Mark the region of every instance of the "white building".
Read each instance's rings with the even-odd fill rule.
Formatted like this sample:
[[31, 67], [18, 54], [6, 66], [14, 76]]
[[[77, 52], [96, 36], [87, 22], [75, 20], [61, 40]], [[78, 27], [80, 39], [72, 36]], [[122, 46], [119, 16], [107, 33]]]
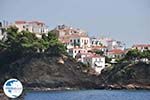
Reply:
[[2, 28], [3, 27], [0, 27], [0, 39], [1, 41], [3, 37]]
[[14, 24], [18, 29], [19, 32], [24, 31], [22, 30], [27, 31], [37, 34], [35, 35], [40, 38], [41, 38], [41, 35], [47, 33], [48, 33], [48, 28], [43, 22], [35, 21], [28, 21], [30, 22], [26, 21], [15, 21], [15, 24]]
[[91, 46], [101, 46], [102, 44], [100, 40], [100, 39], [95, 38], [91, 38], [90, 40], [91, 44]]
[[93, 55], [85, 57], [84, 59], [83, 57], [83, 63], [90, 65], [92, 69], [93, 68], [99, 75], [101, 73], [102, 69], [106, 68], [105, 67], [105, 57], [100, 56], [95, 54], [93, 54]]
[[88, 49], [80, 48], [76, 47], [78, 48], [72, 48], [68, 50], [69, 55], [73, 57], [74, 58], [76, 58], [76, 55], [79, 53], [87, 53], [88, 51]]
[[119, 59], [124, 57], [126, 53], [126, 51], [119, 49], [114, 49], [109, 51], [108, 51], [106, 55], [107, 57], [112, 58], [119, 58]]
[[79, 35], [83, 35], [87, 36], [86, 32], [83, 30], [77, 28], [73, 28], [65, 25], [64, 24], [62, 25], [58, 25], [55, 29], [51, 30], [60, 38], [63, 37], [67, 35], [78, 34]]
[[93, 51], [101, 51], [105, 54], [107, 51], [108, 50], [106, 46], [92, 46], [91, 49]]
[[110, 40], [109, 42], [108, 40], [108, 45], [107, 46], [108, 50], [119, 49], [124, 50], [125, 48], [125, 44], [124, 44], [119, 41], [114, 40]]
[[100, 43], [104, 46], [108, 46], [108, 42], [113, 40], [111, 38], [101, 37], [103, 38], [99, 38]]
[[89, 48], [90, 46], [90, 40], [88, 36], [85, 31], [81, 30], [81, 29], [69, 27], [65, 25], [59, 25], [54, 29], [51, 31], [57, 35], [60, 42], [62, 42], [67, 48], [69, 53], [69, 49], [78, 47], [79, 48]]
[[105, 66], [105, 57], [103, 57], [99, 55], [92, 53], [88, 52], [86, 53], [78, 53], [76, 56], [76, 60], [77, 58], [78, 62], [81, 62], [89, 66], [93, 69], [94, 69], [96, 73], [100, 74], [103, 68], [104, 70]]
[[77, 46], [81, 48], [89, 48], [90, 46], [90, 38], [88, 36], [84, 36], [76, 34], [75, 34], [71, 35], [71, 37], [69, 39], [71, 45], [75, 47]]
[[6, 26], [4, 27], [0, 21], [0, 40], [4, 40], [8, 37], [7, 36], [6, 32], [2, 31], [8, 27]]
[[150, 44], [136, 44], [138, 45], [134, 45], [133, 44], [132, 49], [136, 49], [142, 51], [143, 52], [145, 50], [150, 50]]

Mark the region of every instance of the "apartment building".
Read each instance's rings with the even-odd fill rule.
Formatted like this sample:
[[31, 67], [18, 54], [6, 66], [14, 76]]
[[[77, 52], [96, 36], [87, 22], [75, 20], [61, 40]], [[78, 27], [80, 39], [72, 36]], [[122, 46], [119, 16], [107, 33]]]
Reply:
[[135, 44], [137, 45], [133, 45], [132, 48], [132, 49], [136, 49], [141, 51], [142, 52], [145, 50], [150, 50], [150, 44]]
[[78, 28], [75, 28], [67, 26], [63, 24], [62, 25], [58, 25], [57, 27], [52, 30], [52, 32], [54, 32], [59, 38], [64, 37], [67, 35], [78, 34], [79, 35], [83, 35], [87, 36], [86, 32], [85, 31]]
[[36, 36], [40, 38], [41, 38], [42, 34], [48, 33], [48, 26], [46, 26], [43, 22], [37, 21], [15, 21], [14, 25], [17, 27], [19, 32], [24, 31], [22, 30], [27, 31], [34, 33], [35, 33]]
[[89, 48], [90, 46], [90, 38], [87, 36], [75, 34], [72, 34], [69, 39], [71, 45], [75, 47], [77, 46], [81, 48]]
[[93, 69], [94, 69], [97, 74], [100, 74], [103, 68], [104, 70], [105, 66], [105, 57], [103, 57], [99, 55], [92, 53], [86, 52], [88, 53], [78, 53], [77, 56], [77, 60], [89, 66]]

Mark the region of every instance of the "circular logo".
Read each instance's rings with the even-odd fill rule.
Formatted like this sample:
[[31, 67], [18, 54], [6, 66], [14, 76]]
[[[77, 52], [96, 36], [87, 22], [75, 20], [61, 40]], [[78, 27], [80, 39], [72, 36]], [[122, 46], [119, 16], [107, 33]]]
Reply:
[[23, 87], [21, 82], [19, 80], [15, 79], [10, 79], [8, 80], [4, 83], [3, 89], [5, 94], [5, 95], [9, 97], [10, 98], [16, 98], [21, 95], [22, 91], [23, 91]]

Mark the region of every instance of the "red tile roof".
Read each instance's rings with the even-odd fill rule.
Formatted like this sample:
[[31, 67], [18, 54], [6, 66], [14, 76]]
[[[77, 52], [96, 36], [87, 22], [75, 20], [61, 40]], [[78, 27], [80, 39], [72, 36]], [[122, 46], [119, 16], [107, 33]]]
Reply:
[[88, 59], [89, 58], [98, 58], [103, 57], [99, 55], [94, 53], [88, 53], [90, 52], [84, 53], [85, 52], [81, 53], [78, 54], [82, 55], [86, 55]]
[[64, 39], [59, 41], [63, 42], [61, 43], [70, 43], [69, 39]]
[[88, 37], [88, 36], [75, 33], [70, 35], [69, 34], [70, 38], [74, 38], [83, 37]]
[[125, 51], [120, 49], [115, 49], [108, 51], [108, 53], [115, 54], [121, 54], [125, 53]]
[[15, 21], [15, 24], [24, 24], [28, 22], [25, 21]]
[[77, 46], [73, 48], [70, 48], [70, 50], [87, 50], [82, 48], [81, 48]]
[[97, 49], [104, 48], [108, 48], [105, 46], [92, 46], [92, 49]]
[[39, 21], [28, 21], [30, 22], [26, 21], [15, 21], [15, 24], [23, 24], [27, 23], [32, 24], [37, 23], [35, 24], [40, 24], [44, 25], [44, 23]]
[[44, 25], [44, 23], [39, 21], [32, 21], [27, 23], [32, 24], [36, 23], [34, 24], [40, 24]]
[[91, 54], [93, 55], [88, 56], [88, 58], [101, 58], [102, 56], [95, 54]]
[[150, 44], [135, 44], [137, 45], [133, 45], [132, 47], [150, 47]]

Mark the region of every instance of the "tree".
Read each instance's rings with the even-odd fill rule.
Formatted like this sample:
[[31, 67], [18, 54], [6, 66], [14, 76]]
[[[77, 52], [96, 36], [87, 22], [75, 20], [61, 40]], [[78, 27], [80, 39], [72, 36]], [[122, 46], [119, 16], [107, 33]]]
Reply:
[[140, 58], [146, 58], [150, 59], [150, 50], [144, 50], [144, 51], [140, 53]]
[[100, 50], [96, 50], [95, 53], [98, 54], [103, 55], [104, 53], [104, 52]]
[[66, 53], [66, 49], [64, 45], [59, 41], [57, 36], [53, 33], [52, 32], [48, 32], [48, 36], [44, 35], [42, 37], [43, 42], [42, 43], [44, 48], [46, 48], [46, 53], [53, 54], [53, 55], [57, 55], [58, 53], [58, 55], [64, 53]]
[[65, 54], [66, 52], [66, 50], [63, 44], [59, 42], [58, 38], [57, 37], [54, 33], [50, 32], [48, 32], [48, 35], [46, 35], [44, 34], [41, 39], [37, 38], [34, 33], [27, 31], [18, 32], [18, 29], [15, 27], [11, 27], [6, 30], [7, 34], [7, 40], [3, 41], [0, 41], [0, 50], [1, 48], [0, 57], [0, 66], [4, 64], [8, 64], [16, 60], [28, 55], [35, 54], [43, 53], [45, 54], [56, 55]]
[[125, 58], [130, 59], [135, 59], [140, 57], [140, 52], [136, 49], [135, 49], [128, 51], [128, 52], [125, 57]]
[[18, 32], [18, 29], [15, 27], [11, 27], [7, 29], [7, 40], [5, 41], [1, 41], [0, 43], [0, 47], [1, 45], [2, 49], [9, 50], [11, 52], [23, 54], [30, 53], [37, 53], [37, 52], [39, 53], [43, 51], [51, 52], [55, 52], [55, 54], [59, 53], [63, 53], [65, 52], [65, 48], [62, 43], [60, 43], [57, 37], [54, 33], [50, 32], [49, 31], [47, 36], [44, 34], [41, 39], [37, 38], [34, 33], [32, 33], [28, 31], [26, 31]]

